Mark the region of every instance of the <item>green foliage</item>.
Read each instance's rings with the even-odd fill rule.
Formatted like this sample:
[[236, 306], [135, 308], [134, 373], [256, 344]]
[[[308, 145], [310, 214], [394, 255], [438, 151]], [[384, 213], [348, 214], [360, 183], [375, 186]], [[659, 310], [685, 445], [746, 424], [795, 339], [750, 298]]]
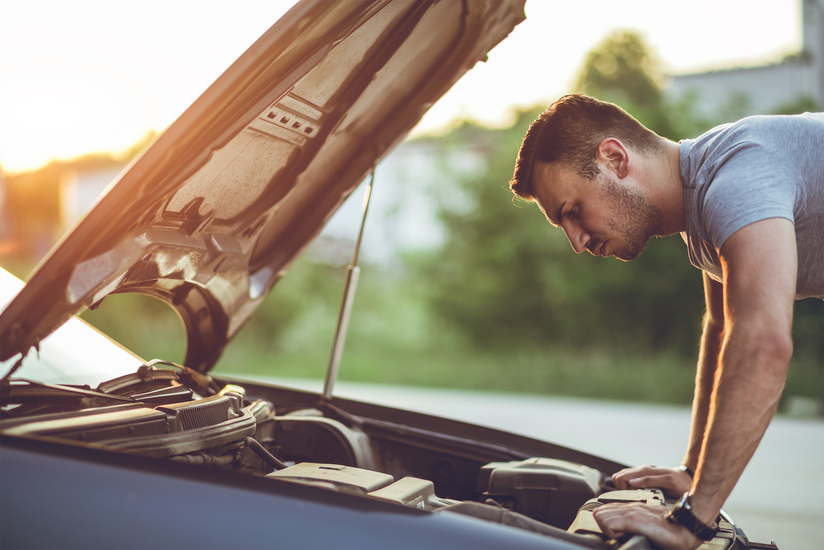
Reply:
[[795, 302], [793, 335], [796, 351], [805, 350], [801, 353], [808, 353], [820, 359], [820, 364], [824, 365], [824, 321], [824, 301], [812, 298]]
[[186, 337], [182, 322], [174, 310], [162, 301], [147, 295], [135, 294], [120, 294], [106, 297], [97, 309], [83, 311], [81, 318], [145, 360], [160, 358], [180, 363], [184, 362]]
[[[735, 92], [725, 99], [711, 115], [703, 114], [700, 105], [701, 99], [697, 91], [688, 92], [675, 99], [666, 97], [661, 86], [662, 79], [661, 64], [641, 34], [631, 30], [613, 32], [588, 53], [578, 75], [575, 90], [620, 105], [646, 126], [660, 135], [675, 141], [696, 136], [719, 124], [735, 121], [752, 112], [752, 98], [745, 92]], [[780, 107], [776, 114], [790, 114], [816, 109], [815, 101], [808, 97], [801, 97], [794, 101]]]
[[641, 34], [631, 30], [614, 31], [587, 54], [577, 79], [576, 91], [621, 105], [625, 109], [633, 114], [640, 122], [660, 135], [669, 137], [673, 135], [674, 129], [664, 107], [664, 96], [660, 84], [661, 78], [660, 63]]
[[[419, 271], [433, 273], [436, 283], [427, 294], [434, 311], [461, 329], [474, 347], [503, 350], [523, 346], [546, 345], [616, 350], [620, 353], [670, 349], [686, 357], [695, 357], [704, 303], [700, 272], [690, 265], [683, 242], [678, 236], [652, 241], [638, 260], [628, 263], [573, 254], [562, 231], [550, 228], [535, 205], [513, 200], [507, 185], [522, 136], [541, 108], [518, 112], [514, 125], [503, 129], [489, 129], [466, 123], [436, 141], [441, 158], [440, 216], [450, 235], [441, 251], [415, 259]], [[658, 63], [641, 36], [628, 30], [610, 35], [587, 56], [578, 78], [577, 90], [609, 100], [615, 100], [654, 131], [672, 139], [691, 138], [727, 119], [699, 115], [697, 94], [687, 94], [675, 102], [666, 100], [659, 86]], [[797, 350], [814, 350], [800, 353], [801, 364], [824, 363], [824, 351], [811, 342], [824, 333], [812, 316], [803, 313], [797, 317]], [[469, 150], [483, 156], [483, 169], [476, 173], [454, 168], [449, 160]], [[747, 110], [751, 99], [743, 94], [733, 94], [722, 108], [723, 116], [735, 118]], [[807, 97], [783, 108], [786, 113], [814, 108]]]
[[660, 76], [659, 63], [641, 35], [635, 31], [626, 30], [613, 32], [588, 53], [579, 73], [576, 90], [591, 95], [611, 92], [624, 94], [626, 100], [636, 105], [656, 104], [664, 99], [659, 84]]
[[693, 90], [685, 93], [675, 100], [668, 99], [665, 104], [666, 113], [669, 118], [671, 127], [671, 134], [664, 136], [675, 141], [683, 139], [693, 138], [712, 128], [723, 121], [702, 114], [699, 105], [701, 98], [697, 91]]
[[[683, 242], [678, 236], [651, 242], [639, 260], [629, 263], [574, 254], [562, 230], [552, 228], [535, 205], [513, 200], [507, 184], [522, 135], [539, 110], [520, 112], [513, 127], [497, 130], [465, 124], [439, 140], [444, 185], [455, 186], [451, 193], [442, 188], [440, 216], [450, 235], [442, 250], [415, 258], [419, 272], [434, 275], [428, 298], [435, 311], [461, 329], [475, 346], [501, 349], [536, 345], [591, 346], [596, 348], [650, 350], [674, 349], [692, 355], [698, 339], [703, 303], [701, 275], [687, 260]], [[474, 150], [485, 158], [485, 169], [476, 176], [450, 167], [449, 159], [473, 144], [479, 144]]]
[[772, 114], [782, 114], [787, 115], [798, 114], [806, 112], [818, 112], [822, 111], [822, 107], [815, 98], [809, 95], [802, 95], [789, 102], [780, 105], [774, 110]]
[[718, 123], [734, 122], [743, 118], [753, 111], [753, 102], [751, 97], [746, 92], [738, 91], [734, 91], [722, 102], [718, 109]]
[[345, 274], [344, 267], [320, 262], [313, 258], [311, 248], [276, 284], [273, 290], [258, 308], [251, 319], [236, 336], [215, 367], [221, 372], [240, 374], [259, 373], [269, 375], [315, 378], [323, 378], [331, 346], [337, 310]]
[[[429, 137], [439, 171], [438, 184], [430, 189], [439, 202], [439, 216], [449, 235], [442, 249], [408, 255], [401, 273], [364, 265], [351, 320], [340, 376], [347, 380], [689, 404], [691, 398], [701, 315], [704, 308], [700, 272], [690, 265], [680, 237], [653, 240], [638, 259], [629, 263], [574, 254], [562, 231], [549, 226], [535, 205], [513, 200], [508, 186], [520, 142], [528, 126], [544, 107], [520, 111], [511, 127], [493, 130], [467, 121], [443, 136]], [[273, 290], [230, 345], [215, 370], [224, 373], [321, 379], [327, 367], [346, 268], [323, 261], [311, 245]], [[677, 140], [695, 136], [746, 108], [747, 96], [733, 96], [724, 107], [724, 118], [699, 115], [697, 94], [686, 94], [673, 103], [661, 93], [659, 63], [639, 35], [626, 31], [612, 35], [587, 56], [576, 89], [619, 104], [661, 135]], [[111, 296], [96, 310], [82, 316], [145, 358], [184, 359], [184, 331], [174, 311], [146, 296]], [[824, 389], [824, 307], [819, 299], [797, 302], [794, 327], [795, 354], [784, 393], [820, 399]], [[56, 204], [43, 199], [65, 169], [114, 162], [109, 156], [89, 156], [70, 163], [54, 163], [35, 174], [11, 175], [12, 200], [28, 201], [40, 209], [32, 228], [56, 217]], [[806, 98], [780, 108], [785, 113], [820, 109]]]

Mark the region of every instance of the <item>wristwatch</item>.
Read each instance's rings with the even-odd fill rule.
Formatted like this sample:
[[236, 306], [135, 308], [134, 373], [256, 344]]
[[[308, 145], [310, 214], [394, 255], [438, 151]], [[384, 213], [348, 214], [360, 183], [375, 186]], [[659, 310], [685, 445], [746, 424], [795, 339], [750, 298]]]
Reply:
[[677, 503], [673, 506], [665, 517], [670, 523], [676, 523], [685, 527], [693, 534], [700, 539], [706, 541], [710, 540], [714, 537], [718, 530], [718, 523], [714, 522], [711, 526], [708, 526], [695, 517], [692, 512], [689, 492], [686, 492]]
[[688, 474], [690, 478], [695, 478], [694, 473], [692, 469], [688, 466], [684, 464], [682, 464], [677, 467], [677, 470], [682, 471]]

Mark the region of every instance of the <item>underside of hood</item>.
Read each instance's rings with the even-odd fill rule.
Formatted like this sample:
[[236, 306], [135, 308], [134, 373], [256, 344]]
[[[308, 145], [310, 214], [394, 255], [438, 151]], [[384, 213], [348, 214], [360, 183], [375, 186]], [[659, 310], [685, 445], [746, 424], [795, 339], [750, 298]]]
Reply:
[[206, 372], [280, 277], [376, 163], [406, 136], [429, 107], [523, 19], [523, 0], [351, 0], [335, 2], [303, 0], [276, 23], [128, 167], [40, 265], [27, 285], [0, 315], [0, 360], [23, 355], [68, 319], [113, 293], [138, 292], [158, 297], [178, 310], [187, 331], [186, 366]]

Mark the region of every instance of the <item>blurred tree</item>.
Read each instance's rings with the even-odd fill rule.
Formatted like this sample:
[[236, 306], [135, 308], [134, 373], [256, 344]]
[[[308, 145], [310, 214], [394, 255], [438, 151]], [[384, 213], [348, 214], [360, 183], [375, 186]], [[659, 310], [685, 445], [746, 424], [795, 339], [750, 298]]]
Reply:
[[666, 111], [664, 97], [660, 84], [662, 77], [659, 60], [640, 33], [630, 30], [620, 30], [609, 35], [588, 53], [579, 72], [575, 89], [579, 92], [621, 105], [646, 126], [662, 136], [673, 137], [674, 131]]
[[[695, 137], [719, 124], [738, 120], [751, 111], [752, 99], [744, 92], [733, 93], [726, 99], [716, 113], [708, 116], [702, 115], [699, 106], [700, 97], [697, 92], [687, 93], [676, 99], [668, 98], [662, 88], [663, 77], [659, 60], [642, 35], [633, 30], [620, 30], [609, 35], [588, 53], [578, 74], [575, 90], [620, 105], [646, 126], [660, 135], [673, 140]], [[809, 101], [799, 98], [799, 103], [783, 107], [790, 110], [809, 105]]]
[[[512, 127], [501, 129], [489, 129], [466, 123], [437, 139], [445, 185], [439, 185], [440, 216], [450, 235], [442, 250], [418, 259], [418, 267], [437, 281], [428, 294], [433, 308], [463, 330], [474, 346], [497, 347], [546, 344], [597, 345], [645, 350], [672, 348], [692, 352], [697, 341], [703, 304], [700, 274], [687, 261], [683, 242], [678, 237], [651, 242], [643, 256], [630, 264], [574, 254], [563, 232], [549, 226], [535, 205], [513, 200], [507, 185], [522, 136], [540, 109], [521, 111]], [[483, 156], [485, 167], [478, 175], [454, 167], [450, 159], [469, 150]]]
[[743, 118], [753, 111], [753, 101], [749, 93], [741, 91], [734, 91], [728, 95], [726, 99], [719, 105], [716, 115], [719, 124], [734, 122]]
[[815, 98], [809, 95], [801, 95], [794, 100], [780, 105], [776, 107], [772, 114], [783, 114], [785, 115], [798, 114], [806, 112], [818, 112], [822, 111], [822, 107]]
[[[671, 349], [691, 358], [695, 355], [704, 307], [701, 273], [688, 262], [684, 242], [678, 237], [652, 240], [638, 260], [626, 263], [573, 254], [562, 231], [550, 228], [537, 207], [513, 199], [507, 185], [523, 134], [542, 109], [536, 108], [519, 112], [512, 127], [492, 130], [466, 121], [446, 135], [432, 139], [441, 155], [443, 177], [439, 179], [440, 217], [449, 233], [443, 249], [417, 258], [417, 267], [434, 275], [435, 284], [428, 293], [432, 307], [462, 331], [474, 347], [512, 348], [517, 345], [582, 345], [641, 351]], [[731, 96], [724, 112], [713, 118], [698, 115], [697, 96], [689, 94], [672, 103], [661, 91], [659, 64], [641, 36], [629, 30], [611, 34], [587, 55], [577, 81], [577, 90], [619, 104], [660, 135], [674, 140], [696, 136], [733, 116], [750, 99], [745, 96]], [[802, 303], [796, 319], [796, 342], [805, 350], [802, 355], [819, 359], [822, 355], [820, 311]], [[484, 158], [483, 169], [478, 172], [465, 170], [450, 160], [469, 151]], [[795, 104], [782, 107], [783, 112], [799, 112], [815, 106], [802, 98]]]
[[666, 113], [669, 118], [672, 133], [666, 137], [676, 141], [682, 139], [697, 137], [720, 122], [715, 118], [703, 115], [699, 107], [701, 99], [700, 95], [697, 91], [692, 90], [675, 99], [668, 98], [665, 105]]
[[[520, 111], [513, 126], [498, 131], [466, 123], [439, 139], [444, 179], [452, 184], [440, 187], [442, 201], [440, 215], [450, 235], [443, 249], [420, 263], [435, 274], [438, 283], [430, 293], [432, 306], [462, 329], [476, 346], [540, 345], [548, 342], [575, 345], [597, 345], [645, 350], [672, 348], [691, 354], [697, 342], [703, 305], [700, 274], [687, 262], [683, 242], [677, 238], [654, 240], [639, 259], [628, 264], [573, 254], [562, 231], [552, 229], [535, 206], [513, 200], [507, 185], [522, 137], [541, 109]], [[661, 89], [659, 63], [640, 35], [632, 31], [621, 31], [608, 36], [588, 54], [579, 73], [576, 90], [620, 104], [654, 131], [667, 137], [687, 137], [681, 132], [706, 130], [711, 122], [695, 119], [689, 99], [671, 111]], [[468, 147], [483, 155], [486, 168], [478, 176], [450, 168], [450, 158]]]

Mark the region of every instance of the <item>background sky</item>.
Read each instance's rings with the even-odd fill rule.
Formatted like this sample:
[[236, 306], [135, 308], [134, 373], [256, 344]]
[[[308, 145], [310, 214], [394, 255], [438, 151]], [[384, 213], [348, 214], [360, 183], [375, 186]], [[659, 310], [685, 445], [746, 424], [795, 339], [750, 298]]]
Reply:
[[[290, 1], [69, 1], [0, 0], [0, 167], [9, 172], [33, 169], [53, 158], [67, 158], [94, 151], [125, 150], [152, 129], [158, 131], [166, 127], [294, 2]], [[469, 117], [494, 125], [506, 124], [514, 107], [548, 103], [570, 90], [585, 54], [612, 30], [630, 28], [642, 31], [671, 74], [771, 61], [801, 48], [801, 0], [527, 0], [527, 20], [456, 85], [424, 118], [416, 133], [436, 131], [458, 117]]]

